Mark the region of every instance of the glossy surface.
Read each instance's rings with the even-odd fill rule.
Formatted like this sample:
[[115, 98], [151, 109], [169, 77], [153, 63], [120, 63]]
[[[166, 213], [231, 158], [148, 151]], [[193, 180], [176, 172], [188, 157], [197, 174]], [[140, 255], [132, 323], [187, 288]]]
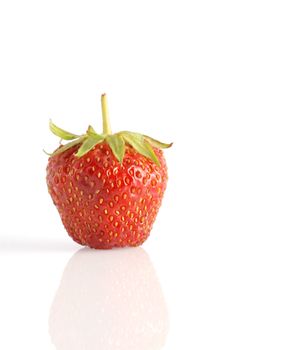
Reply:
[[162, 150], [155, 150], [161, 166], [155, 165], [152, 161], [139, 154], [132, 147], [127, 146], [122, 165], [118, 162], [109, 146], [104, 142], [94, 147], [91, 151], [79, 158], [74, 156], [79, 146], [75, 146], [64, 152], [49, 158], [47, 170], [47, 181], [49, 192], [60, 214], [63, 223], [70, 236], [77, 242], [94, 248], [107, 249], [114, 247], [135, 246], [142, 244], [149, 235], [162, 201], [167, 182], [167, 169]]
[[119, 350], [123, 349], [150, 350], [163, 349], [169, 330], [169, 318], [166, 303], [158, 279], [148, 255], [142, 248], [117, 250], [112, 252], [109, 260], [109, 253], [101, 251], [95, 253], [87, 248], [78, 251], [69, 261], [63, 273], [61, 281], [51, 306], [49, 318], [49, 329], [51, 340], [58, 350], [97, 349], [104, 350], [108, 349]]
[[[283, 350], [283, 342], [283, 89], [282, 0], [261, 1], [251, 0], [226, 1], [144, 0], [69, 1], [65, 0], [0, 0], [0, 85], [1, 147], [0, 192], [1, 196], [0, 229], [0, 350], [83, 350], [83, 345], [92, 350], [111, 350], [115, 339], [120, 340], [115, 346], [130, 350], [137, 324], [142, 323], [153, 327], [140, 329], [139, 339], [152, 339], [156, 331], [157, 350]], [[82, 134], [89, 123], [101, 133], [101, 108], [99, 99], [103, 91], [108, 93], [112, 131], [135, 130], [162, 140], [174, 142], [174, 146], [165, 153], [169, 177], [162, 205], [149, 237], [141, 247], [117, 249], [125, 257], [119, 266], [115, 249], [100, 251], [83, 247], [69, 238], [49, 195], [45, 181], [47, 157], [41, 150], [53, 151], [58, 145], [58, 138], [51, 137], [48, 127], [49, 118], [68, 130]], [[131, 309], [141, 310], [138, 288], [132, 289], [132, 279], [146, 294], [144, 304], [152, 313], [140, 312], [131, 324]], [[105, 332], [104, 321], [108, 328], [109, 347], [104, 341]], [[93, 329], [91, 323], [96, 325], [95, 336], [86, 332]], [[149, 299], [156, 300], [156, 308], [150, 306]], [[72, 335], [64, 325], [74, 326]], [[164, 306], [158, 284], [168, 312], [162, 311]], [[77, 326], [71, 315], [76, 315], [79, 321]], [[137, 260], [127, 252], [137, 252]], [[103, 266], [110, 266], [109, 276]], [[114, 318], [105, 317], [110, 311]]]

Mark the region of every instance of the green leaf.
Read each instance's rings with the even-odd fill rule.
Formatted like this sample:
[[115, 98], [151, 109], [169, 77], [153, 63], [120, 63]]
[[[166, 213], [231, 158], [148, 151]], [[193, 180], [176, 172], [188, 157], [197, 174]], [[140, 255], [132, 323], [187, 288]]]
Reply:
[[64, 152], [74, 146], [83, 142], [85, 138], [86, 137], [81, 137], [77, 139], [68, 143], [63, 146], [59, 148], [50, 155], [51, 157], [59, 154]]
[[94, 129], [90, 124], [87, 130], [87, 134], [90, 135], [97, 135], [96, 131]]
[[81, 146], [78, 151], [75, 155], [77, 157], [81, 157], [87, 153], [96, 145], [104, 140], [104, 137], [100, 135], [96, 134], [98, 135], [92, 135], [87, 137]]
[[114, 155], [119, 162], [122, 163], [124, 157], [125, 151], [125, 142], [122, 136], [118, 134], [113, 134], [115, 135], [111, 135], [107, 136], [106, 140], [110, 147]]
[[49, 125], [49, 127], [52, 133], [64, 140], [71, 140], [81, 137], [78, 135], [76, 135], [67, 131], [64, 130], [58, 127], [50, 120]]
[[146, 135], [143, 135], [146, 140], [153, 146], [160, 149], [165, 149], [170, 147], [174, 144], [172, 143], [169, 144], [161, 142]]
[[155, 164], [160, 165], [159, 161], [154, 151], [149, 143], [147, 142], [142, 134], [131, 132], [122, 132], [121, 134], [125, 141], [131, 145], [137, 152], [152, 160]]
[[50, 153], [46, 151], [43, 149], [43, 151], [46, 155], [51, 156], [52, 156], [52, 153]]

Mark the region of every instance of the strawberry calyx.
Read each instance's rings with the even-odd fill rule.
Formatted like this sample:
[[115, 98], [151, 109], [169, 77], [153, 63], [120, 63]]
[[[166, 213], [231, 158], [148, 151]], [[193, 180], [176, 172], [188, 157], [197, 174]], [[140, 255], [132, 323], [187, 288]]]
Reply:
[[125, 153], [126, 147], [129, 145], [134, 148], [137, 152], [150, 159], [159, 166], [159, 160], [153, 148], [162, 149], [171, 147], [172, 143], [169, 144], [161, 142], [146, 135], [134, 132], [127, 131], [123, 131], [113, 134], [111, 130], [108, 110], [106, 94], [102, 94], [101, 98], [103, 125], [103, 134], [98, 134], [90, 124], [85, 134], [81, 135], [74, 134], [58, 127], [50, 119], [49, 126], [50, 131], [61, 139], [61, 140], [70, 141], [60, 147], [52, 153], [47, 155], [51, 157], [64, 152], [72, 147], [76, 145], [81, 145], [75, 154], [75, 156], [79, 158], [86, 154], [98, 144], [105, 141], [110, 147], [114, 155], [119, 162], [122, 163]]

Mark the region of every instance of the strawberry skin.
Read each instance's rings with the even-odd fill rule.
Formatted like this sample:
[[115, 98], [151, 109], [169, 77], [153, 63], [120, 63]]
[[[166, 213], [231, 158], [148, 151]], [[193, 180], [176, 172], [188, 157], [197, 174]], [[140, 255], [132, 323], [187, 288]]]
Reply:
[[69, 235], [80, 244], [99, 249], [109, 249], [114, 247], [137, 246], [142, 244], [149, 235], [162, 201], [167, 182], [167, 169], [162, 150], [153, 148], [161, 166], [158, 166], [151, 160], [142, 155], [130, 146], [126, 146], [125, 153], [122, 164], [115, 158], [110, 147], [106, 142], [102, 142], [80, 158], [74, 156], [78, 149], [76, 145], [61, 153], [49, 158], [47, 169], [47, 183], [49, 192], [58, 210], [64, 225]]
[[74, 134], [60, 128], [50, 121], [49, 125], [50, 131], [61, 139], [68, 142], [55, 150], [50, 156], [47, 167], [47, 186], [53, 202], [57, 208], [64, 226], [69, 234], [77, 243], [99, 249], [110, 249], [114, 247], [137, 246], [142, 244], [148, 237], [160, 207], [167, 183], [167, 168], [162, 149], [170, 148], [172, 144], [163, 143], [149, 136], [135, 132], [127, 131], [122, 131], [113, 134], [111, 129], [106, 96], [104, 93], [101, 97], [103, 132], [99, 135], [90, 124], [85, 134], [80, 135]]

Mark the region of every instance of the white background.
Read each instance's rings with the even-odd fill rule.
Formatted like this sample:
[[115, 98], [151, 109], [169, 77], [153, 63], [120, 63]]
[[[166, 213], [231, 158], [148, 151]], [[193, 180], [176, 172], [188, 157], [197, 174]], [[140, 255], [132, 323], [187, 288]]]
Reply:
[[[5, 350], [24, 349], [60, 350], [107, 349], [145, 350], [202, 349], [283, 349], [283, 240], [282, 236], [283, 186], [282, 148], [283, 38], [282, 1], [265, 0], [209, 1], [128, 1], [38, 1], [0, 0], [0, 73], [1, 163], [0, 174], [1, 206], [0, 245], [0, 348]], [[81, 134], [91, 122], [97, 130], [101, 128], [100, 94], [107, 91], [113, 131], [125, 129], [142, 132], [175, 144], [166, 153], [170, 177], [163, 204], [149, 239], [141, 248], [101, 252], [85, 250], [74, 255], [81, 248], [68, 237], [47, 192], [45, 181], [47, 158], [41, 149], [54, 150], [58, 141], [48, 130], [49, 118], [68, 130]], [[144, 300], [154, 300], [154, 307], [150, 315], [141, 311]], [[139, 335], [139, 344], [131, 345]], [[139, 319], [131, 318], [136, 311]]]

